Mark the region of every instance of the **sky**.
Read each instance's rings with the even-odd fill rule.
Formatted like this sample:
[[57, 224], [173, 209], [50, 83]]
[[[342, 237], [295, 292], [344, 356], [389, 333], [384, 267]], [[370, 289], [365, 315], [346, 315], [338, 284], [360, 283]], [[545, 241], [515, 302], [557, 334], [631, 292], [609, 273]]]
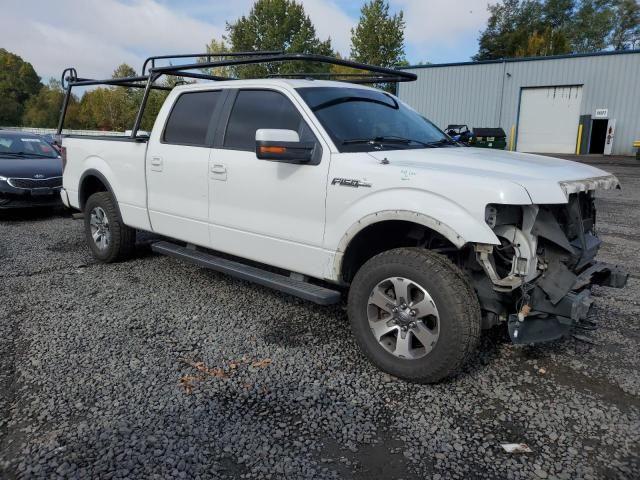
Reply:
[[[73, 66], [77, 68], [79, 76], [87, 78], [108, 78], [118, 65], [125, 62], [139, 70], [144, 59], [150, 55], [201, 52], [212, 38], [220, 39], [225, 33], [225, 24], [249, 13], [254, 0], [2, 0], [0, 46], [19, 55], [32, 64], [43, 80], [60, 76], [63, 68]], [[389, 0], [391, 12], [403, 11], [406, 23], [405, 38], [407, 59], [412, 64], [420, 62], [443, 63], [469, 60], [477, 50], [477, 39], [488, 18], [486, 0]], [[357, 23], [364, 0], [299, 0], [312, 21], [321, 40], [331, 37], [333, 49], [346, 56], [350, 53], [350, 30]]]

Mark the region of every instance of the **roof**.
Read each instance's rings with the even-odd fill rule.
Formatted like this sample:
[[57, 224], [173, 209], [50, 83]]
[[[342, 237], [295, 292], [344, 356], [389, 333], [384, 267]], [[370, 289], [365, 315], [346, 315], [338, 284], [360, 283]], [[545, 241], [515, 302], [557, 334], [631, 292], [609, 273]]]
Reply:
[[273, 86], [286, 86], [294, 89], [308, 87], [324, 87], [370, 89], [373, 87], [346, 82], [325, 80], [303, 79], [275, 78], [257, 78], [255, 79], [234, 80], [189, 84], [178, 86], [174, 89], [179, 91], [188, 90], [193, 90], [208, 89], [229, 86], [227, 87], [240, 88], [244, 86], [256, 87]]
[[16, 130], [12, 130], [0, 129], [0, 135], [6, 137], [19, 137], [36, 138], [41, 139], [41, 136], [36, 134], [20, 131]]
[[640, 49], [633, 50], [603, 51], [600, 52], [572, 54], [548, 56], [530, 57], [520, 57], [500, 59], [479, 61], [459, 62], [437, 64], [419, 65], [415, 65], [399, 68], [400, 70], [404, 70], [428, 68], [432, 68], [460, 66], [483, 65], [501, 63], [509, 63], [533, 61], [539, 61], [565, 59], [606, 56], [632, 54], [640, 54]]

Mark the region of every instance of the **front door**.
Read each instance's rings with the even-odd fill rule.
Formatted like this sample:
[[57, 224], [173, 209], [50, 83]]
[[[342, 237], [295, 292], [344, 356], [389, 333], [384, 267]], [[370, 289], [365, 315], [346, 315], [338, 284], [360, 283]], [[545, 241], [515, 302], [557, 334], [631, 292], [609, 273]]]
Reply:
[[[227, 104], [229, 118], [226, 129], [220, 136], [219, 143], [212, 151], [209, 164], [211, 240], [213, 248], [297, 272], [316, 275], [328, 265], [329, 253], [322, 249], [325, 213], [326, 186], [330, 154], [327, 146], [322, 144], [291, 99], [281, 91], [245, 89], [232, 92]], [[302, 141], [315, 141], [314, 161], [307, 164], [294, 164], [258, 159], [255, 153], [255, 139], [256, 129], [295, 129]]]
[[208, 211], [209, 207], [208, 173], [208, 165], [213, 135], [215, 112], [221, 102], [222, 91], [185, 92], [179, 96], [173, 106], [163, 131], [157, 133], [158, 137], [152, 138], [149, 144], [146, 162], [148, 201], [148, 207], [151, 224], [154, 232], [198, 245], [209, 247]]

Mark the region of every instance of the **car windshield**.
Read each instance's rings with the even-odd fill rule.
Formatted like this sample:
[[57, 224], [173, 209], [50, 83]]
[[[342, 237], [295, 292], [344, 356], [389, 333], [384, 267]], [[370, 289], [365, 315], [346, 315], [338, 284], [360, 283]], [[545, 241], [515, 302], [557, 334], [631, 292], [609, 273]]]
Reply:
[[30, 135], [8, 134], [0, 132], [0, 158], [55, 158], [59, 155], [50, 144], [38, 137]]
[[388, 149], [433, 148], [458, 145], [428, 120], [392, 96], [382, 91], [357, 88], [315, 87], [303, 87], [296, 90], [315, 114], [341, 152], [370, 151]]

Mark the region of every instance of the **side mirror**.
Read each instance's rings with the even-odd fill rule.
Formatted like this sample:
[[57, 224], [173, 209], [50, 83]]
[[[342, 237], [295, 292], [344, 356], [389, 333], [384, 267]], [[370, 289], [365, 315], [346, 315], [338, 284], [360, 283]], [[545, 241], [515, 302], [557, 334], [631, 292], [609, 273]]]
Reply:
[[256, 155], [259, 159], [291, 163], [303, 164], [311, 161], [315, 144], [312, 142], [301, 142], [298, 134], [295, 130], [275, 129], [258, 129], [255, 136], [256, 146]]

